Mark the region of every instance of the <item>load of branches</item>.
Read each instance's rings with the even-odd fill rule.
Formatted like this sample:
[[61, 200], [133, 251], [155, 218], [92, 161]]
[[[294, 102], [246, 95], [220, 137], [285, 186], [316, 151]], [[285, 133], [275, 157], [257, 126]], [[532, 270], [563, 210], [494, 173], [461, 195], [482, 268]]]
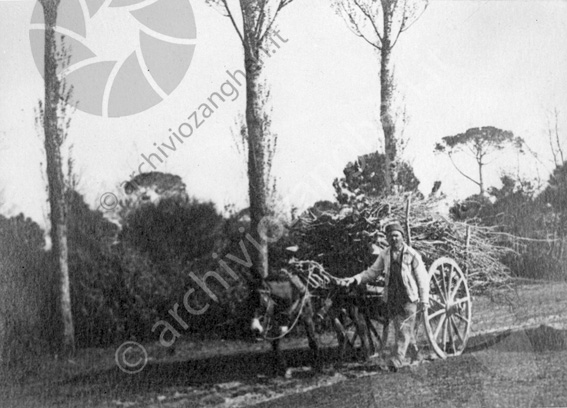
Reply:
[[321, 211], [316, 208], [309, 209], [296, 220], [291, 230], [292, 241], [296, 244], [296, 257], [302, 259], [311, 259], [321, 263], [333, 276], [344, 277], [351, 276], [369, 267], [382, 249], [388, 246], [384, 230], [386, 225], [393, 221], [399, 221], [408, 227], [411, 244], [421, 255], [427, 267], [435, 260], [441, 257], [451, 257], [458, 263], [467, 276], [469, 288], [477, 292], [487, 288], [505, 284], [510, 276], [509, 269], [499, 261], [511, 250], [498, 244], [498, 235], [493, 233], [491, 227], [481, 227], [451, 220], [439, 214], [440, 199], [405, 196], [392, 196], [377, 199], [359, 195], [350, 199], [348, 203]]

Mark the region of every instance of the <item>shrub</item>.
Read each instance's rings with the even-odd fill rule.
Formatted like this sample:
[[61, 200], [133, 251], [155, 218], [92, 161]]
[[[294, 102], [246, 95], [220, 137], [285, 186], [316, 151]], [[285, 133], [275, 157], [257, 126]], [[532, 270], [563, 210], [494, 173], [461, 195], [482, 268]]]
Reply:
[[222, 217], [218, 215], [211, 203], [201, 203], [195, 200], [183, 201], [174, 197], [162, 200], [158, 205], [149, 204], [131, 210], [122, 222], [122, 229], [104, 218], [102, 213], [90, 210], [79, 193], [71, 191], [68, 195], [69, 205], [69, 235], [71, 291], [77, 343], [80, 347], [105, 345], [133, 337], [141, 340], [156, 338], [151, 329], [156, 322], [168, 316], [168, 311], [176, 302], [180, 302], [189, 286], [194, 283], [188, 276], [193, 269], [197, 275], [202, 275], [213, 262], [211, 255], [219, 238], [218, 234]]
[[53, 304], [53, 283], [53, 276], [52, 271], [49, 267], [48, 258], [44, 250], [44, 234], [40, 227], [30, 219], [21, 214], [10, 219], [0, 215], [0, 362], [7, 364], [14, 364], [22, 361], [25, 355], [34, 354], [48, 347], [51, 332], [47, 329], [53, 326], [53, 309], [48, 305]]
[[[490, 227], [496, 232], [500, 232], [498, 244], [514, 250], [502, 257], [502, 262], [510, 268], [513, 274], [520, 277], [536, 279], [567, 279], [565, 268], [567, 260], [564, 235], [562, 228], [562, 183], [551, 183], [540, 195], [536, 196], [537, 188], [531, 181], [519, 180], [505, 174], [502, 178], [502, 188], [489, 188], [490, 198], [476, 195], [455, 204], [451, 209], [451, 215], [455, 219]], [[556, 169], [554, 173], [556, 181], [561, 179], [562, 172]]]

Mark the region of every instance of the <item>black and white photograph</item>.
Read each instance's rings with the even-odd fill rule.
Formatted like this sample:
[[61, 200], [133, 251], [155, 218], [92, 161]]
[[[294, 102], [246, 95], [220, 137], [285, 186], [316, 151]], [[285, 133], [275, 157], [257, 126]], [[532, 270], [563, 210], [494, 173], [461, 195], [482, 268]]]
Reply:
[[0, 0], [0, 408], [479, 407], [567, 407], [567, 0]]

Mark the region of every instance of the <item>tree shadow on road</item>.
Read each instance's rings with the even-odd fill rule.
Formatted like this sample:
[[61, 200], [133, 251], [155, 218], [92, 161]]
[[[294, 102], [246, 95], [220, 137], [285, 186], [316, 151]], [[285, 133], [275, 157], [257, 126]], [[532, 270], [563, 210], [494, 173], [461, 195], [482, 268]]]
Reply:
[[[140, 373], [129, 374], [122, 371], [117, 367], [108, 370], [77, 376], [60, 384], [70, 390], [92, 390], [96, 389], [100, 392], [117, 394], [134, 394], [160, 392], [165, 389], [179, 387], [196, 387], [235, 382], [252, 384], [264, 381], [275, 376], [272, 352], [250, 352], [202, 358], [189, 359], [184, 361], [169, 361], [149, 362]], [[306, 349], [283, 350], [288, 366], [293, 368], [302, 367], [311, 367], [312, 357], [310, 350]], [[333, 349], [322, 349], [322, 355], [323, 365], [329, 365], [336, 361], [337, 351]]]
[[[514, 330], [510, 329], [495, 333], [478, 336], [472, 339], [466, 349], [464, 353], [472, 353], [488, 349], [492, 347], [496, 347], [501, 351], [508, 351], [512, 352], [521, 351], [541, 352], [548, 351], [559, 351], [567, 349], [567, 330], [561, 330], [545, 325], [541, 325], [537, 328], [519, 329]], [[505, 341], [506, 347], [502, 347]], [[527, 345], [529, 350], [525, 350]]]

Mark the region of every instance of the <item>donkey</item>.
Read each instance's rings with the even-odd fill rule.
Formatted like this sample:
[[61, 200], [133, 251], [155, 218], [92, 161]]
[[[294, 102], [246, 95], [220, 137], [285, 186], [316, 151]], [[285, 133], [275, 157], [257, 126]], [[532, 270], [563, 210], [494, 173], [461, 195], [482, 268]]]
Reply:
[[280, 340], [300, 322], [304, 325], [307, 334], [309, 346], [312, 352], [312, 365], [315, 370], [320, 371], [322, 367], [321, 362], [320, 349], [315, 330], [313, 305], [311, 296], [307, 288], [299, 278], [291, 274], [284, 269], [277, 276], [273, 276], [266, 280], [254, 283], [248, 301], [252, 312], [251, 331], [266, 340], [271, 341], [274, 358], [276, 374], [287, 375], [287, 365], [280, 347]]

